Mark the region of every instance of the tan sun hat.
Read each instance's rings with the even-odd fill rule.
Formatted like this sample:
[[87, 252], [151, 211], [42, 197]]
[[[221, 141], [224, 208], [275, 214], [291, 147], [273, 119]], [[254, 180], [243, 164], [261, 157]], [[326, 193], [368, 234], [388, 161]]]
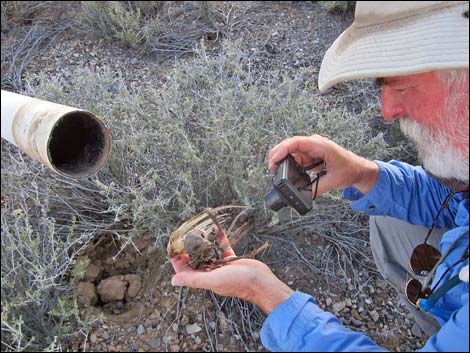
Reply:
[[468, 1], [357, 1], [354, 23], [340, 35], [326, 53], [322, 62], [319, 75], [319, 88], [322, 93], [339, 82], [356, 79], [395, 76], [438, 70], [469, 67], [469, 20], [468, 15], [469, 5]]

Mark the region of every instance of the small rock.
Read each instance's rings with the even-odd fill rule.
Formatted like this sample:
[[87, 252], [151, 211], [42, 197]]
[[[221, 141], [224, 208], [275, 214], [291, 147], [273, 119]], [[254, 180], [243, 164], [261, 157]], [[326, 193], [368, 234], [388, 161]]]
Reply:
[[90, 335], [90, 342], [94, 344], [95, 343], [97, 342], [98, 338], [96, 334], [94, 333]]
[[140, 344], [136, 343], [137, 342], [133, 342], [129, 344], [128, 347], [130, 351], [138, 351], [140, 348], [141, 347]]
[[149, 318], [152, 319], [158, 319], [162, 316], [161, 315], [158, 309], [155, 309], [152, 313]]
[[413, 350], [406, 344], [404, 344], [400, 346], [400, 349], [404, 352], [410, 352]]
[[127, 291], [127, 295], [131, 298], [132, 298], [136, 297], [140, 290], [142, 285], [142, 280], [140, 276], [136, 274], [130, 274], [125, 276], [124, 275], [124, 280], [128, 282], [129, 285]]
[[78, 294], [77, 292], [79, 302], [86, 306], [94, 306], [97, 302], [98, 299], [97, 294], [96, 288], [94, 284], [90, 282], [80, 282], [78, 285]]
[[374, 310], [370, 312], [369, 315], [375, 323], [376, 322], [379, 320], [380, 316], [376, 310]]
[[173, 346], [172, 344], [170, 348], [171, 350], [171, 351], [175, 352], [179, 352], [180, 350], [180, 348], [178, 344], [173, 344]]
[[422, 338], [422, 332], [419, 326], [415, 323], [415, 325], [414, 323], [411, 329], [411, 333], [415, 336], [419, 338]]
[[130, 264], [128, 260], [120, 259], [116, 261], [115, 264], [116, 269], [128, 269], [130, 266]]
[[114, 276], [100, 282], [97, 288], [98, 293], [100, 296], [102, 301], [106, 303], [115, 300], [120, 300], [124, 299], [125, 294], [126, 290], [127, 282], [123, 280], [123, 276]]
[[109, 334], [105, 331], [103, 331], [101, 335], [101, 336], [104, 340], [108, 340], [110, 338]]
[[141, 324], [140, 324], [137, 329], [137, 333], [138, 335], [142, 335], [145, 331], [145, 329], [143, 325]]
[[331, 298], [327, 298], [326, 300], [326, 304], [327, 306], [331, 305], [332, 301], [332, 299]]
[[351, 312], [352, 315], [355, 319], [360, 320], [361, 320], [361, 316], [356, 309], [352, 309]]
[[344, 301], [340, 301], [342, 302], [338, 302], [333, 305], [333, 309], [335, 312], [339, 312], [344, 309], [346, 305]]
[[200, 337], [198, 335], [195, 339], [195, 344], [199, 345], [199, 343], [200, 345], [202, 341]]
[[153, 349], [159, 348], [161, 345], [161, 339], [158, 337], [154, 338], [151, 338], [151, 339], [147, 341], [148, 345]]
[[102, 269], [94, 263], [90, 263], [87, 268], [87, 270], [85, 276], [85, 280], [89, 281], [93, 281], [99, 277], [101, 273]]
[[189, 324], [185, 326], [187, 334], [193, 334], [201, 331], [202, 330], [200, 326], [196, 323], [192, 324]]
[[361, 327], [363, 324], [364, 323], [360, 320], [355, 319], [357, 318], [351, 317], [351, 321], [352, 325], [354, 325], [356, 327]]

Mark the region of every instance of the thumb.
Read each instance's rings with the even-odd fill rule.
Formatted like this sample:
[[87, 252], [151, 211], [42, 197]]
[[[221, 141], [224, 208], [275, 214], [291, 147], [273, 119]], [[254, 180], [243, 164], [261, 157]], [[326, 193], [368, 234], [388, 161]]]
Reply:
[[194, 288], [200, 288], [207, 289], [206, 285], [207, 285], [207, 272], [189, 271], [186, 272], [182, 272], [175, 275], [172, 278], [171, 284], [174, 286], [186, 286]]
[[184, 276], [178, 275], [174, 275], [172, 278], [171, 282], [172, 286], [186, 286]]

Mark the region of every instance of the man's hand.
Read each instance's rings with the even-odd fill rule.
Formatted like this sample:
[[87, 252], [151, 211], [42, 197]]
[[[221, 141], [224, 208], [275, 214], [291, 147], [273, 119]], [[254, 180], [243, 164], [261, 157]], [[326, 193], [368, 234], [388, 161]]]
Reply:
[[[225, 296], [235, 296], [249, 301], [257, 305], [267, 314], [271, 312], [279, 305], [287, 299], [293, 292], [288, 286], [278, 279], [266, 265], [259, 261], [250, 259], [245, 259], [235, 260], [224, 264], [220, 267], [209, 271], [197, 271], [188, 266], [189, 255], [182, 255], [170, 260], [176, 273], [172, 279], [172, 285], [177, 286], [186, 286], [211, 290], [217, 294]], [[234, 251], [229, 247], [224, 251], [223, 258], [230, 258], [235, 256]], [[224, 242], [225, 235], [218, 241]]]
[[[318, 135], [311, 136], [298, 136], [286, 139], [271, 149], [268, 156], [270, 170], [274, 171], [277, 167], [276, 163], [282, 160], [290, 153], [300, 165], [305, 167], [321, 160], [326, 162], [327, 170], [327, 174], [320, 178], [319, 182], [317, 196], [332, 189], [343, 189], [352, 185], [364, 195], [368, 193], [376, 183], [379, 173], [379, 169], [376, 163], [363, 158], [345, 149], [328, 139]], [[317, 167], [313, 171], [318, 172], [321, 167]]]

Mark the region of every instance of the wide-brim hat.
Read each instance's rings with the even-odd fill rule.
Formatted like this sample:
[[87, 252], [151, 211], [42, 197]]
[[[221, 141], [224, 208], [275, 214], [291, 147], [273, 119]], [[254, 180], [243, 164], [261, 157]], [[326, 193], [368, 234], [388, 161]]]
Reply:
[[319, 88], [322, 93], [339, 82], [358, 79], [407, 75], [430, 71], [463, 68], [469, 68], [469, 1], [357, 1], [354, 22], [347, 30], [342, 33], [327, 51], [322, 62], [319, 75]]

